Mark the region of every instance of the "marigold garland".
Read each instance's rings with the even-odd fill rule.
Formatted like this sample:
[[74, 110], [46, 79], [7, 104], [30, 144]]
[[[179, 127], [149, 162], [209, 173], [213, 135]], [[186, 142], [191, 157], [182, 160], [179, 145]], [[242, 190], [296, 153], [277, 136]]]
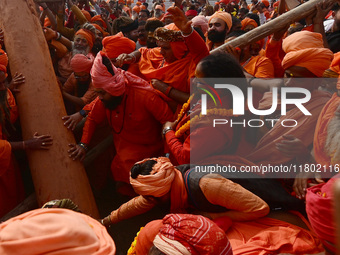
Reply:
[[[209, 117], [211, 116], [215, 116], [228, 117], [233, 116], [233, 110], [231, 109], [217, 108], [213, 108], [215, 109], [211, 109], [207, 110], [207, 114], [206, 115], [202, 115], [202, 114], [197, 115], [190, 120], [189, 120], [184, 124], [176, 131], [175, 136], [178, 138], [182, 136], [186, 131], [190, 129], [190, 126], [193, 126], [199, 122], [203, 118]], [[181, 115], [183, 109], [184, 109], [184, 105], [180, 113]]]
[[128, 251], [127, 254], [128, 255], [136, 255], [136, 243], [137, 245], [138, 236], [140, 232], [144, 227], [141, 227], [139, 232], [137, 233], [135, 238], [134, 239], [134, 240], [131, 244], [131, 246]]

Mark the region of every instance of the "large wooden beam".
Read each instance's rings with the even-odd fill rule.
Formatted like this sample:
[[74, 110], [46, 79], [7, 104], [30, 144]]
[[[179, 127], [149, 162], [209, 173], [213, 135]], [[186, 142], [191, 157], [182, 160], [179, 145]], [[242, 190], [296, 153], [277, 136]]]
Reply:
[[311, 0], [295, 8], [268, 22], [250, 31], [243, 35], [238, 37], [231, 41], [226, 43], [210, 52], [213, 53], [220, 51], [224, 51], [226, 46], [229, 45], [235, 47], [240, 47], [245, 46], [251, 43], [258, 41], [275, 32], [285, 28], [286, 26], [302, 19], [312, 14], [316, 11], [316, 5], [323, 2], [327, 3], [331, 2], [336, 3], [336, 0]]
[[89, 182], [83, 166], [80, 162], [71, 160], [68, 156], [68, 144], [75, 143], [74, 135], [65, 128], [61, 119], [66, 114], [61, 93], [54, 72], [48, 48], [41, 26], [35, 12], [33, 0], [0, 0], [0, 25], [4, 32], [6, 49], [8, 54], [12, 74], [22, 72], [26, 79], [26, 83], [20, 87], [21, 92], [17, 96], [17, 100], [24, 139], [30, 139], [35, 131], [41, 134], [51, 134], [54, 140], [53, 145], [49, 151], [28, 151], [28, 158], [39, 206], [50, 200], [68, 198], [72, 199], [79, 207], [85, 213], [97, 218], [99, 215]]

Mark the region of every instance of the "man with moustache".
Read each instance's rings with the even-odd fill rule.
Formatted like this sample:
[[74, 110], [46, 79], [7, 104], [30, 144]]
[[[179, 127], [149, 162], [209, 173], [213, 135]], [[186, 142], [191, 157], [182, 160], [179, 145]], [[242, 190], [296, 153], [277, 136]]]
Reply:
[[116, 150], [116, 154], [112, 162], [111, 167], [113, 176], [116, 182], [123, 182], [129, 185], [129, 172], [134, 163], [148, 157], [159, 156], [163, 154], [163, 143], [161, 135], [162, 124], [171, 119], [173, 114], [166, 102], [162, 100], [146, 81], [130, 73], [115, 67], [104, 53], [100, 51], [95, 60], [91, 71], [92, 81], [94, 86], [100, 100], [97, 100], [87, 118], [83, 131], [83, 135], [80, 144], [70, 144], [69, 156], [75, 160], [78, 159], [83, 160], [89, 143], [97, 125], [107, 120], [112, 129], [114, 145]]
[[216, 11], [210, 18], [208, 24], [209, 24], [209, 28], [207, 34], [207, 38], [206, 43], [209, 50], [210, 51], [224, 44], [226, 36], [229, 32], [232, 26], [232, 18], [230, 14], [226, 12], [220, 11]]

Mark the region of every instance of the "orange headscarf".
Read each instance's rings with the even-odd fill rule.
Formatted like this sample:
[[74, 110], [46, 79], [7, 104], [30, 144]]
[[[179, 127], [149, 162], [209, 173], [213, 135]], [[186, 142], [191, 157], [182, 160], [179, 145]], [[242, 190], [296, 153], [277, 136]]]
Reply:
[[85, 10], [82, 9], [81, 11], [87, 20], [88, 21], [90, 22], [91, 20], [91, 16], [89, 12]]
[[91, 23], [91, 25], [92, 25], [98, 30], [102, 33], [102, 34], [104, 38], [107, 34], [108, 33], [104, 31], [102, 27], [95, 23]]
[[261, 1], [265, 6], [267, 9], [269, 6], [270, 5], [268, 0], [261, 0]]
[[4, 222], [0, 226], [0, 255], [21, 254], [23, 253], [32, 255], [45, 254], [63, 254], [114, 255], [116, 251], [114, 242], [105, 228], [96, 220], [84, 214], [75, 212], [71, 210], [65, 209], [54, 208], [52, 209], [38, 209], [22, 214]]
[[171, 212], [182, 211], [186, 209], [187, 205], [187, 200], [188, 198], [182, 175], [171, 163], [169, 159], [165, 157], [158, 157], [160, 158], [145, 159], [135, 164], [140, 164], [148, 160], [153, 160], [157, 161], [149, 175], [138, 175], [137, 179], [130, 178], [130, 183], [136, 192], [141, 195], [147, 195], [157, 197], [161, 197], [170, 192], [171, 196]]
[[92, 49], [94, 42], [95, 39], [93, 33], [86, 29], [80, 29], [76, 32], [75, 36], [80, 35], [84, 37], [87, 41], [90, 48], [91, 49]]
[[255, 20], [254, 20], [250, 18], [247, 17], [245, 18], [241, 21], [242, 28], [240, 29], [244, 30], [246, 26], [251, 25], [252, 25], [256, 28], [258, 26]]
[[282, 61], [282, 66], [284, 70], [292, 66], [298, 66], [307, 68], [307, 69], [318, 77], [322, 77], [324, 72], [330, 65], [333, 58], [333, 54], [330, 50], [323, 47], [323, 42], [321, 34], [307, 31], [300, 31], [302, 32], [297, 32], [287, 37], [283, 42], [282, 49], [287, 53]]
[[7, 54], [4, 50], [0, 49], [0, 71], [2, 71], [6, 73], [7, 73], [8, 58]]
[[130, 53], [134, 51], [136, 47], [136, 43], [126, 37], [125, 38], [121, 32], [113, 36], [108, 36], [104, 38], [102, 42], [103, 46], [103, 52], [105, 52], [110, 59], [117, 58], [120, 54], [125, 53], [129, 54]]
[[132, 9], [134, 12], [139, 13], [141, 10], [141, 8], [137, 5], [135, 5]]
[[228, 32], [229, 32], [232, 26], [232, 18], [230, 14], [226, 12], [220, 11], [218, 11], [214, 13], [210, 18], [208, 23], [210, 23], [212, 18], [217, 18], [221, 19], [227, 24], [228, 28]]
[[90, 54], [87, 55], [89, 56], [86, 56], [82, 54], [76, 54], [71, 60], [70, 64], [73, 71], [77, 73], [80, 72], [85, 72], [90, 73], [90, 71], [92, 67], [94, 59], [92, 55]]
[[97, 15], [91, 18], [91, 23], [94, 23], [95, 21], [99, 21], [102, 25], [103, 28], [107, 28], [107, 26], [103, 19], [102, 20], [101, 15]]

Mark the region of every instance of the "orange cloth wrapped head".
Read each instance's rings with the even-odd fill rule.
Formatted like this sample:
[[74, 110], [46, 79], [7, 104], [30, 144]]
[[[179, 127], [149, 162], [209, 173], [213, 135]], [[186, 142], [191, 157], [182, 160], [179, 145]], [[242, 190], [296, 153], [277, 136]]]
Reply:
[[4, 50], [0, 49], [0, 71], [2, 71], [6, 73], [7, 73], [8, 58], [7, 54]]
[[90, 71], [92, 67], [94, 59], [92, 55], [88, 54], [90, 55], [86, 56], [82, 54], [76, 54], [71, 60], [70, 64], [73, 71], [77, 73], [81, 72], [85, 72], [90, 73]]
[[209, 26], [208, 25], [208, 21], [205, 16], [201, 15], [197, 16], [192, 19], [192, 24], [195, 28], [195, 26], [200, 26], [203, 33], [204, 35], [208, 30]]
[[200, 215], [180, 214], [168, 214], [163, 219], [163, 225], [160, 230], [158, 235], [155, 238], [153, 242], [156, 247], [165, 254], [178, 255], [184, 254], [188, 255], [233, 255], [232, 248], [224, 231], [213, 222], [207, 218]]
[[88, 21], [90, 22], [91, 20], [91, 16], [89, 12], [85, 10], [81, 10], [81, 11], [87, 20]]
[[222, 11], [218, 11], [214, 13], [210, 18], [208, 23], [210, 23], [212, 18], [217, 18], [221, 19], [225, 22], [228, 27], [228, 32], [229, 32], [232, 26], [232, 18], [230, 14], [226, 12]]
[[75, 36], [80, 35], [84, 37], [87, 41], [90, 48], [91, 49], [92, 49], [94, 42], [95, 38], [93, 34], [93, 33], [86, 29], [80, 29], [76, 32]]
[[134, 12], [139, 13], [141, 10], [141, 8], [137, 5], [135, 5], [132, 9]]
[[135, 164], [139, 164], [143, 163], [148, 160], [153, 160], [157, 161], [149, 175], [138, 175], [137, 179], [130, 178], [130, 183], [137, 194], [146, 195], [157, 197], [162, 197], [171, 191], [171, 212], [178, 211], [178, 210], [182, 211], [186, 208], [187, 204], [187, 194], [182, 175], [172, 164], [168, 158], [164, 157], [160, 157], [158, 158], [145, 159]]
[[104, 36], [108, 34], [108, 33], [104, 31], [102, 27], [95, 23], [91, 23], [91, 25], [92, 25], [98, 30], [102, 33], [103, 37], [106, 37]]
[[223, 4], [228, 5], [230, 2], [230, 0], [220, 0], [219, 3], [225, 3]]
[[265, 6], [267, 9], [269, 6], [270, 5], [268, 0], [261, 0], [261, 1]]
[[108, 36], [104, 38], [102, 42], [103, 46], [103, 52], [105, 52], [110, 59], [112, 59], [117, 58], [120, 54], [125, 53], [129, 54], [130, 53], [134, 51], [136, 47], [136, 43], [126, 37], [124, 37], [122, 33], [119, 33], [113, 36]]
[[244, 30], [248, 25], [252, 25], [256, 28], [258, 26], [255, 20], [254, 20], [250, 18], [247, 17], [245, 18], [241, 21], [242, 28], [240, 29]]
[[105, 22], [101, 17], [101, 15], [97, 15], [91, 18], [91, 23], [95, 23], [93, 22], [98, 21], [100, 22], [102, 27], [105, 28], [107, 28], [107, 26]]
[[333, 54], [330, 50], [323, 47], [323, 42], [321, 34], [307, 31], [300, 31], [302, 32], [297, 32], [287, 37], [283, 42], [282, 48], [287, 53], [282, 61], [282, 66], [284, 70], [292, 66], [298, 66], [307, 68], [307, 69], [318, 77], [322, 76], [324, 71], [329, 67], [333, 58]]
[[159, 41], [165, 42], [169, 42], [174, 55], [177, 59], [181, 59], [186, 53], [188, 49], [184, 41], [184, 39], [180, 31], [177, 31], [169, 29], [162, 27], [160, 27], [156, 29], [154, 33], [154, 37]]
[[114, 255], [116, 251], [115, 244], [105, 228], [96, 220], [84, 214], [75, 212], [67, 209], [38, 209], [22, 214], [4, 222], [0, 226], [0, 254], [4, 255], [17, 254], [28, 254], [32, 255], [45, 254], [72, 254], [95, 255]]

